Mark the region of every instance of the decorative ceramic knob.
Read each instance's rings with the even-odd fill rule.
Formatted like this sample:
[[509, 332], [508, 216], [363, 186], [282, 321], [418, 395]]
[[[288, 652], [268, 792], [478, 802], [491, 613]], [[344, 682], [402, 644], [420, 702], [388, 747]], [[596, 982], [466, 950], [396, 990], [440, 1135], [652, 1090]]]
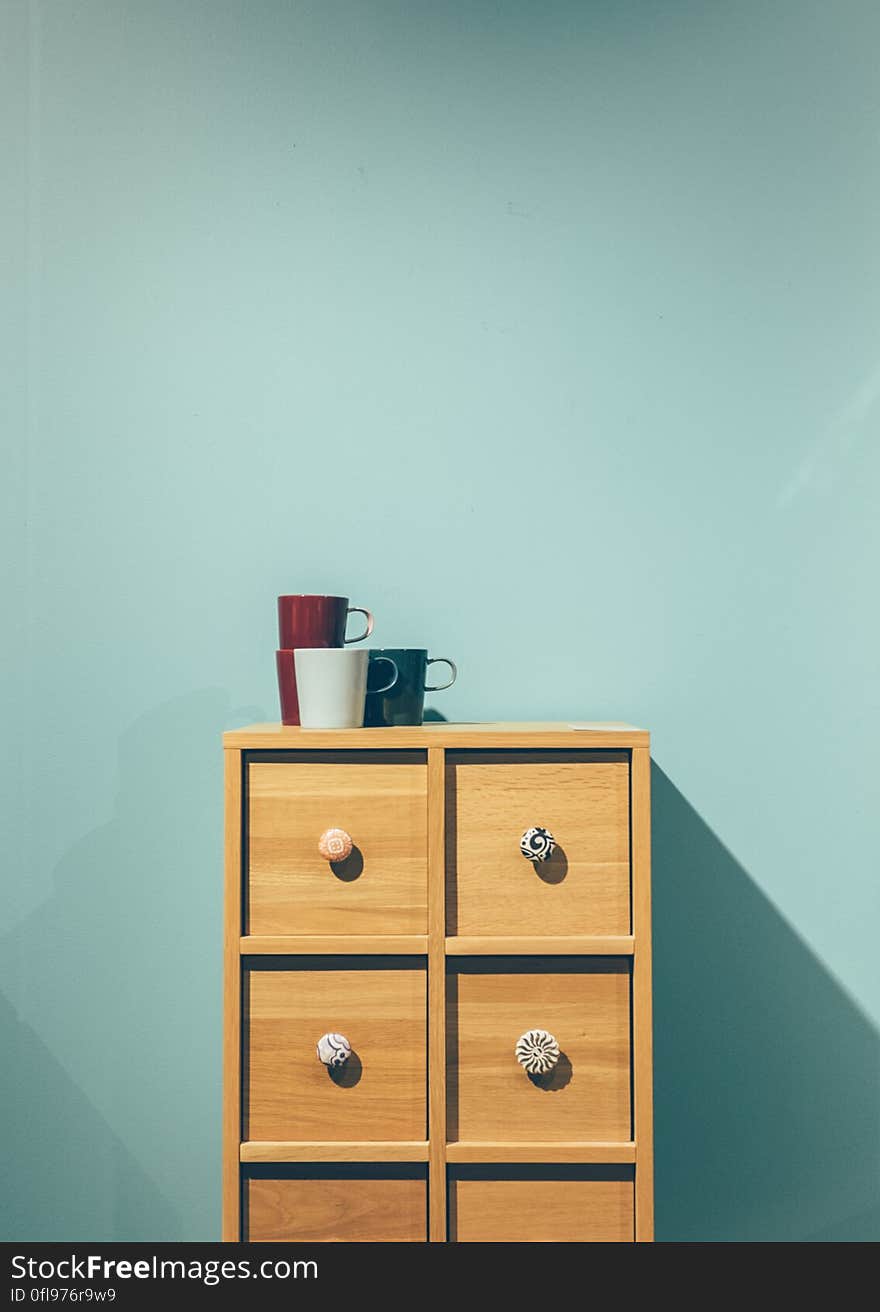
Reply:
[[560, 1054], [558, 1042], [552, 1034], [542, 1029], [532, 1029], [523, 1034], [517, 1042], [515, 1050], [517, 1061], [529, 1075], [544, 1075], [550, 1072], [557, 1064]]
[[323, 832], [318, 843], [318, 851], [323, 858], [330, 862], [340, 862], [345, 860], [350, 856], [353, 849], [353, 842], [350, 835], [344, 830], [340, 828], [331, 828]]
[[327, 1033], [318, 1040], [316, 1047], [318, 1059], [326, 1066], [333, 1068], [340, 1068], [350, 1058], [352, 1051], [350, 1043], [346, 1037], [338, 1033]]
[[546, 861], [552, 854], [556, 845], [553, 835], [546, 829], [542, 827], [532, 827], [525, 831], [520, 842], [520, 851], [525, 858], [531, 861]]

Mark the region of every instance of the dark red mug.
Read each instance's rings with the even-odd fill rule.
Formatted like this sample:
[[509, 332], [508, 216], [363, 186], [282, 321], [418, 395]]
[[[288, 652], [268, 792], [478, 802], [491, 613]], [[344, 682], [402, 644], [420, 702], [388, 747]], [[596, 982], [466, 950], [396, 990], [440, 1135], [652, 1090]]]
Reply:
[[276, 655], [276, 667], [278, 680], [281, 714], [281, 720], [284, 725], [300, 725], [300, 717], [294, 663], [294, 652], [290, 650], [277, 650]]
[[[291, 594], [278, 596], [279, 648], [291, 651], [297, 647], [338, 648], [349, 643], [362, 641], [372, 634], [373, 616], [369, 611], [358, 607], [350, 607], [347, 597]], [[346, 637], [347, 618], [350, 613], [360, 613], [366, 617], [367, 624], [364, 633], [350, 638]]]
[[[370, 636], [373, 629], [373, 615], [366, 609], [348, 606], [348, 598], [335, 596], [291, 594], [278, 596], [278, 609], [280, 648], [275, 654], [281, 707], [282, 724], [299, 725], [300, 719], [293, 654], [294, 648], [340, 648], [348, 643], [361, 641]], [[366, 630], [356, 637], [346, 638], [347, 615], [356, 612], [366, 616]]]

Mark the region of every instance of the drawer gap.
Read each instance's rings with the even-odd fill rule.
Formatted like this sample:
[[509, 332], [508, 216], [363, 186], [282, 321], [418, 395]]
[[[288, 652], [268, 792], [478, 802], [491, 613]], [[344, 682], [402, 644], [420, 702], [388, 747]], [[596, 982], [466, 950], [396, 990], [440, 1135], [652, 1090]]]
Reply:
[[351, 765], [426, 765], [427, 751], [399, 750], [367, 750], [350, 751], [251, 751], [243, 753], [246, 764], [329, 764], [344, 767]]
[[311, 1162], [295, 1163], [242, 1163], [241, 1170], [243, 1179], [427, 1179], [427, 1165], [422, 1163], [376, 1161], [378, 1162], [336, 1163]]
[[475, 1180], [515, 1180], [519, 1181], [540, 1180], [608, 1180], [631, 1181], [635, 1179], [635, 1167], [629, 1164], [591, 1164], [561, 1163], [557, 1164], [499, 1163], [463, 1163], [448, 1165], [448, 1179]]
[[446, 961], [447, 974], [523, 975], [540, 973], [559, 974], [631, 974], [633, 961], [627, 956], [557, 956], [549, 954], [545, 956], [529, 956], [525, 961], [515, 957], [488, 955], [454, 957]]
[[279, 956], [271, 955], [248, 956], [242, 958], [242, 971], [253, 973], [264, 971], [274, 972], [283, 971], [289, 972], [298, 971], [312, 973], [324, 971], [353, 970], [361, 971], [416, 970], [426, 970], [427, 955], [358, 955], [356, 941], [352, 941], [353, 952], [342, 955], [314, 955]]

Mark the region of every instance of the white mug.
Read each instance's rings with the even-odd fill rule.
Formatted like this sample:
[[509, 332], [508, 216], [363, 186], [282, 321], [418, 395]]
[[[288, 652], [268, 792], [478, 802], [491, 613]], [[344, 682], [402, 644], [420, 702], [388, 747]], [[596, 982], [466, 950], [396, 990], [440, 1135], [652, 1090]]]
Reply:
[[[363, 726], [370, 650], [345, 648], [295, 648], [294, 657], [301, 726], [305, 728], [353, 728]], [[372, 669], [382, 660], [390, 669], [390, 678], [385, 686], [369, 690], [376, 693], [388, 691], [398, 678], [397, 666], [391, 658], [374, 658]]]

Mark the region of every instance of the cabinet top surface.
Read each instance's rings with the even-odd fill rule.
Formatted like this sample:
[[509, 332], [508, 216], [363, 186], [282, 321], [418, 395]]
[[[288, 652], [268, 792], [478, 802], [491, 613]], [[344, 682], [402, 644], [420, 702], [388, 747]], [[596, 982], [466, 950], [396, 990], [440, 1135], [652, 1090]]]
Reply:
[[[592, 748], [622, 748], [649, 747], [650, 736], [647, 730], [619, 722], [576, 721], [566, 722], [490, 722], [453, 723], [438, 721], [415, 726], [338, 729], [306, 729], [273, 723], [260, 723], [224, 732], [223, 739], [224, 748], [253, 750], [358, 749], [397, 748], [422, 749], [429, 747], [466, 748], [543, 747], [588, 750]], [[572, 728], [575, 723], [584, 728]]]

